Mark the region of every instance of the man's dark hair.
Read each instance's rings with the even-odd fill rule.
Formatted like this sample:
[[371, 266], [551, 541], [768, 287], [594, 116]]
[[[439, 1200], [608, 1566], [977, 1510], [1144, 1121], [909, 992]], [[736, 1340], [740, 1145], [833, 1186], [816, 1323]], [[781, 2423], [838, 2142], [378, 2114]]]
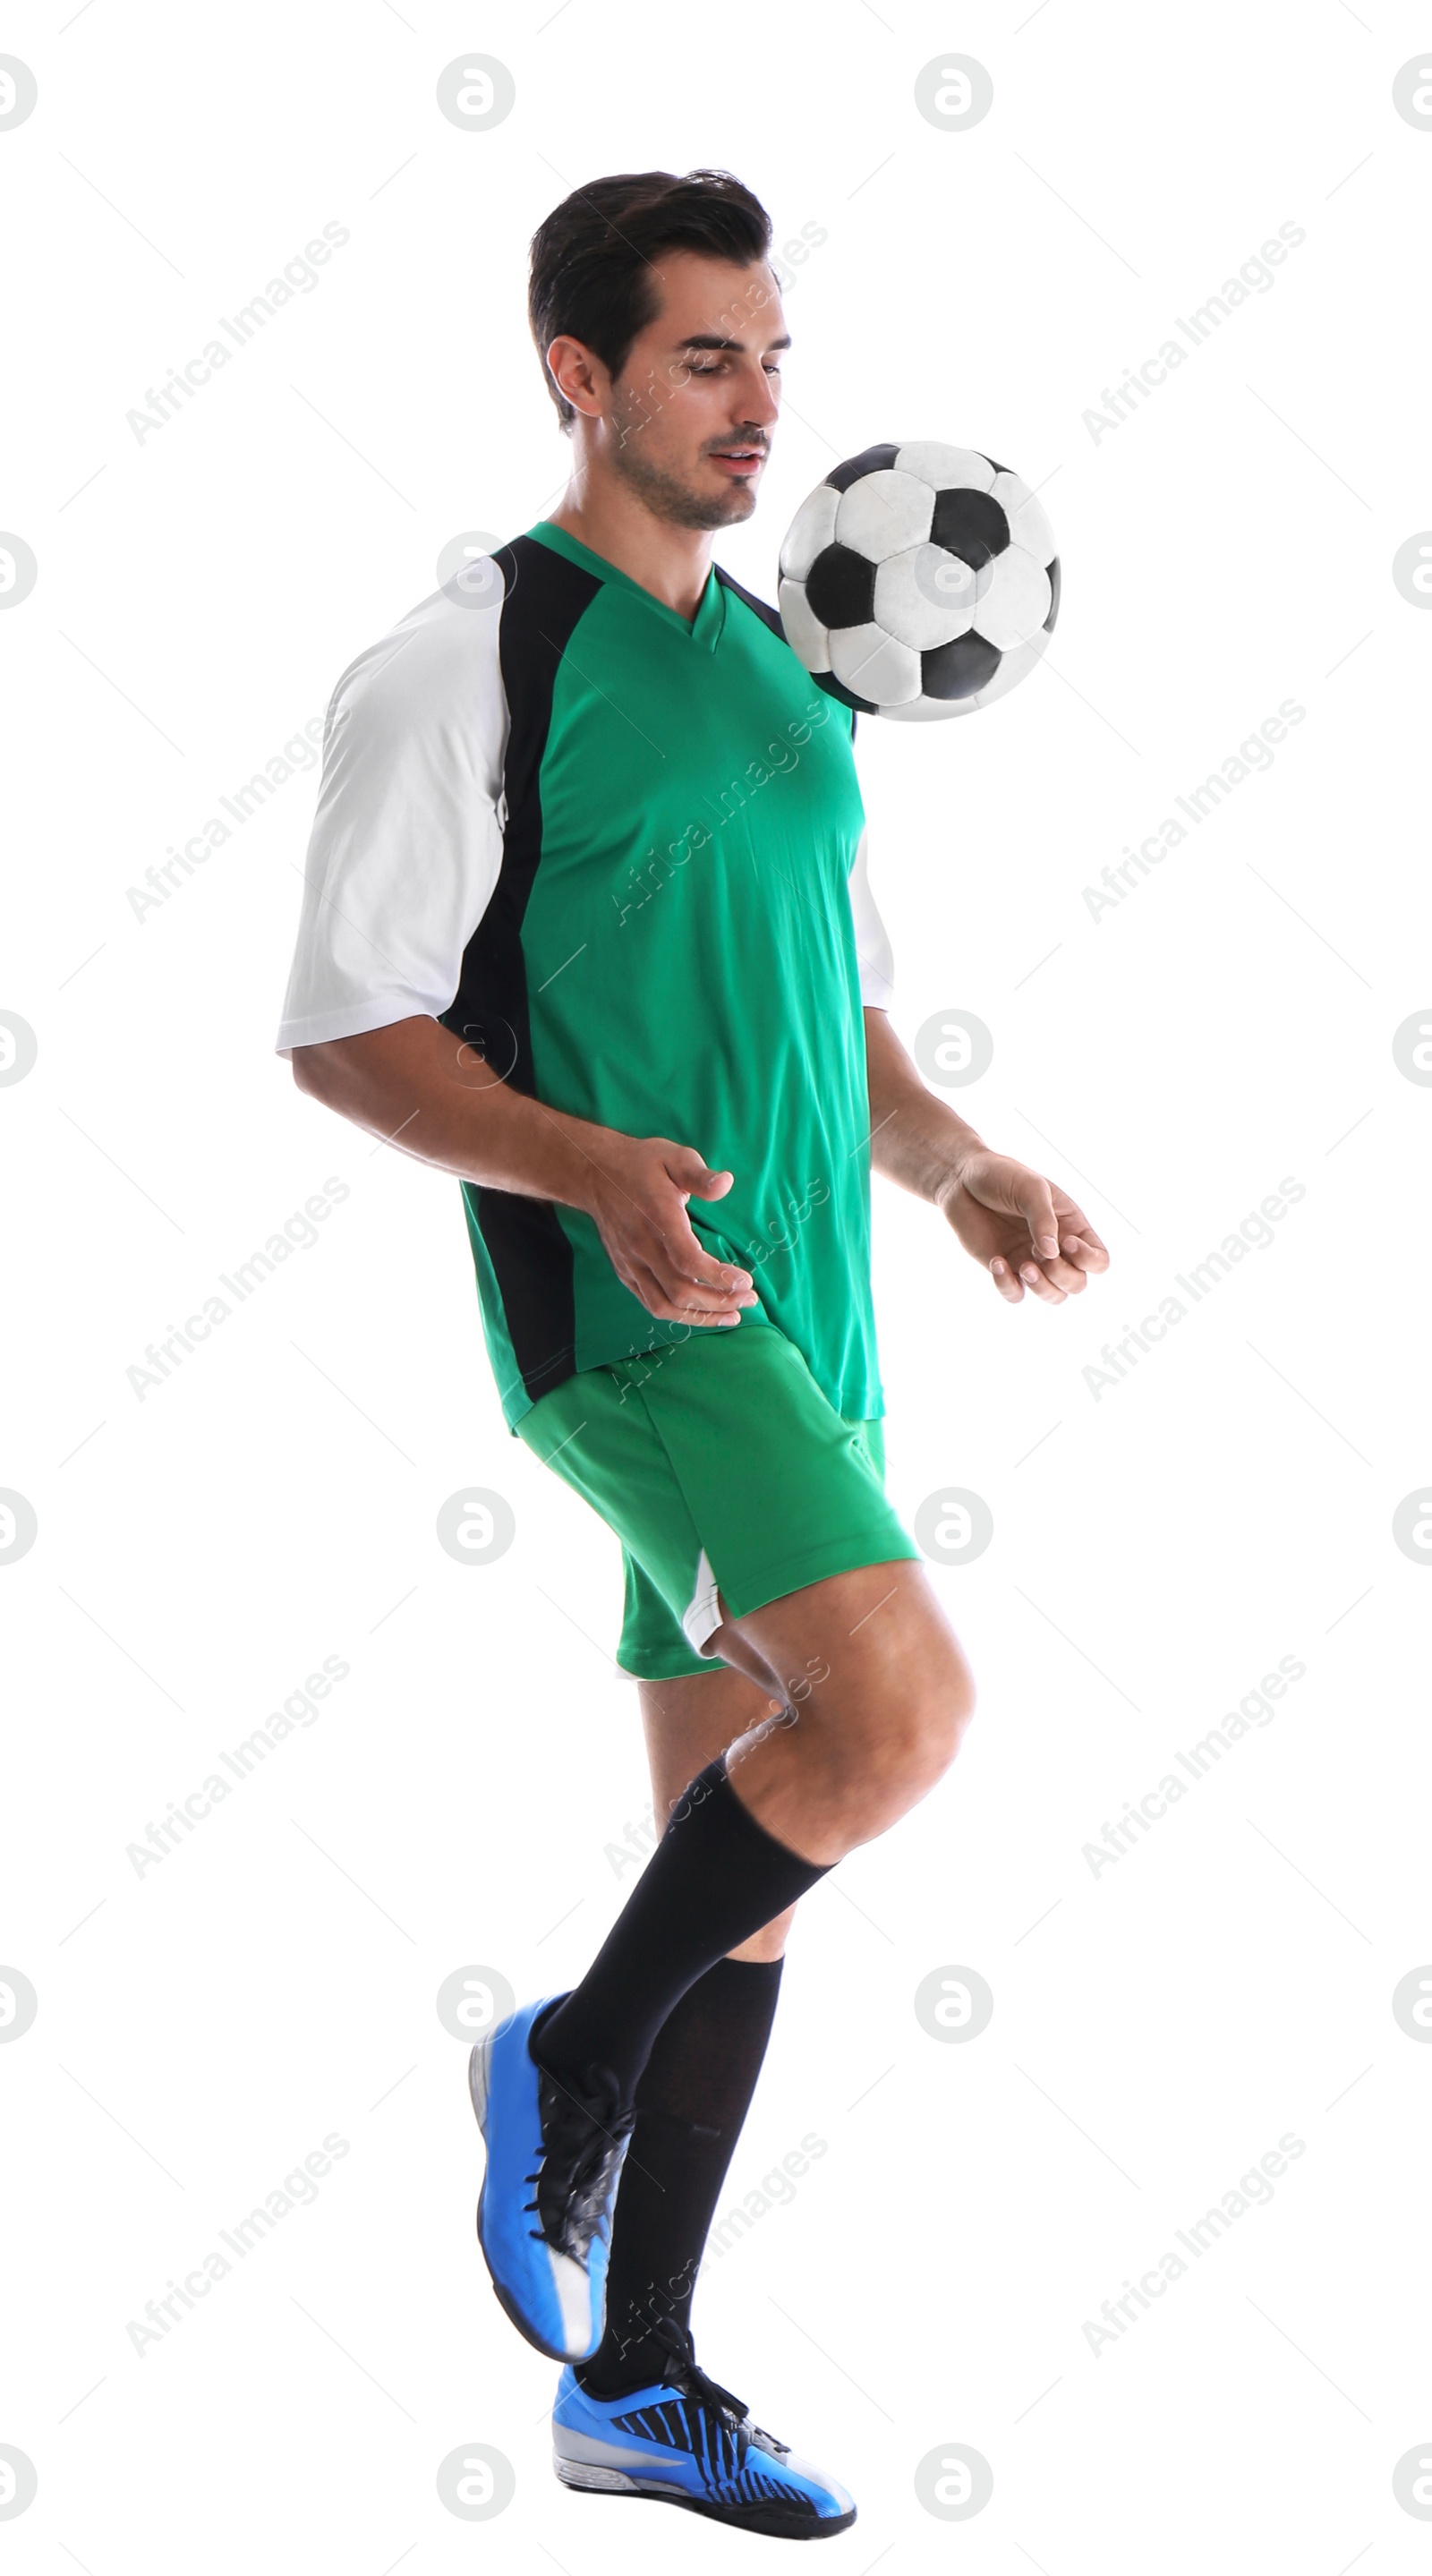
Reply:
[[771, 220], [755, 195], [728, 171], [702, 168], [680, 176], [661, 171], [603, 177], [575, 191], [546, 218], [532, 238], [528, 303], [530, 327], [563, 431], [569, 433], [576, 414], [554, 382], [545, 355], [555, 337], [567, 333], [589, 347], [618, 381], [634, 341], [654, 318], [660, 303], [659, 252], [685, 248], [747, 267], [768, 257], [772, 234]]

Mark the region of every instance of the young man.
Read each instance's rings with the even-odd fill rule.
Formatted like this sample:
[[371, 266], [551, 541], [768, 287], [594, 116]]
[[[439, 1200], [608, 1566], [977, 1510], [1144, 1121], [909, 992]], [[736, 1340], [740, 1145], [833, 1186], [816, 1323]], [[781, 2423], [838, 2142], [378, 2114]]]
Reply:
[[524, 2336], [565, 2363], [553, 2422], [559, 2475], [576, 2488], [662, 2497], [747, 2529], [822, 2538], [854, 2519], [845, 2489], [796, 2460], [695, 2364], [688, 2311], [707, 2231], [766, 2048], [793, 1906], [848, 1851], [891, 1827], [946, 1771], [973, 1704], [968, 1667], [882, 1486], [881, 1399], [869, 1289], [869, 1166], [930, 1201], [1010, 1303], [1078, 1294], [1108, 1254], [1063, 1190], [994, 1151], [924, 1086], [888, 1024], [889, 954], [867, 890], [852, 707], [816, 687], [785, 642], [778, 617], [711, 562], [713, 531], [749, 518], [776, 427], [785, 330], [765, 211], [728, 173], [610, 177], [573, 193], [533, 238], [529, 317], [574, 467], [561, 509], [414, 612], [347, 671], [334, 694], [296, 958], [279, 1042], [305, 1092], [462, 1181], [486, 1338], [510, 1428], [600, 1511], [624, 1543], [627, 1606], [618, 1661], [637, 1681], [662, 1839], [588, 1973], [572, 1991], [523, 2006], [473, 2053], [472, 2094], [488, 2147], [478, 2231], [499, 2299]]

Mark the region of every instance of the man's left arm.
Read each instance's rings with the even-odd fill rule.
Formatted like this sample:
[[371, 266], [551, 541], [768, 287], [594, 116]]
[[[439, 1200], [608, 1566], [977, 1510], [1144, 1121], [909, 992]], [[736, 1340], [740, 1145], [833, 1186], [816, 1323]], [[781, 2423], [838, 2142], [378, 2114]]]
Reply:
[[1022, 1301], [1026, 1290], [1054, 1305], [1082, 1291], [1090, 1276], [1107, 1269], [1110, 1254], [1077, 1204], [1057, 1185], [1013, 1158], [992, 1151], [969, 1125], [928, 1089], [881, 1008], [865, 1007], [864, 1018], [873, 1168], [939, 1208], [965, 1249], [989, 1271], [1000, 1294], [1012, 1305]]

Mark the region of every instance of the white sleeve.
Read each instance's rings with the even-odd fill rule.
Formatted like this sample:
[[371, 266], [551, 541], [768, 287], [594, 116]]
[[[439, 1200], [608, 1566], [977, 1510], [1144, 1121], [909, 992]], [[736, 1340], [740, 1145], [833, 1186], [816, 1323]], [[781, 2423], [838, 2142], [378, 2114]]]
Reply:
[[870, 891], [867, 869], [868, 830], [863, 827], [848, 882], [858, 962], [862, 1006], [889, 1009], [894, 997], [893, 960], [890, 942]]
[[321, 789], [306, 861], [303, 903], [276, 1052], [364, 1033], [416, 1015], [439, 1016], [456, 996], [464, 951], [490, 901], [501, 868], [505, 811], [502, 770], [509, 720], [498, 648], [500, 604], [474, 610], [439, 592], [355, 661], [337, 684], [326, 721]]

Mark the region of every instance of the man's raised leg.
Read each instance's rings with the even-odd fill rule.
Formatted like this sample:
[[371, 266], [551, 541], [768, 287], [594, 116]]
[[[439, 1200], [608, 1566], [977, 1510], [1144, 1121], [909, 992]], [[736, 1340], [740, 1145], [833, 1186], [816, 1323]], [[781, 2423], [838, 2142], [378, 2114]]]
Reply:
[[596, 2069], [629, 2101], [661, 2024], [680, 1997], [706, 1968], [788, 1907], [849, 1850], [880, 1835], [934, 1786], [953, 1758], [974, 1703], [969, 1668], [923, 1569], [909, 1558], [837, 1574], [727, 1623], [735, 1647], [761, 1659], [788, 1705], [782, 1716], [763, 1721], [694, 1777], [589, 1972], [534, 2033], [532, 2057], [576, 2093], [607, 2089], [591, 2079]]

